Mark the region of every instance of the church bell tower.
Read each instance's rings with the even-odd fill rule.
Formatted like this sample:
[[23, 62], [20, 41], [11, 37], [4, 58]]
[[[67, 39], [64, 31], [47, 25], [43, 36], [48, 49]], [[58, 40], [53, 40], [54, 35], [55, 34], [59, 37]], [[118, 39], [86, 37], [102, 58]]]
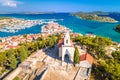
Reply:
[[70, 46], [71, 45], [70, 40], [70, 36], [68, 32], [66, 33], [65, 34], [64, 41], [64, 45], [66, 45]]

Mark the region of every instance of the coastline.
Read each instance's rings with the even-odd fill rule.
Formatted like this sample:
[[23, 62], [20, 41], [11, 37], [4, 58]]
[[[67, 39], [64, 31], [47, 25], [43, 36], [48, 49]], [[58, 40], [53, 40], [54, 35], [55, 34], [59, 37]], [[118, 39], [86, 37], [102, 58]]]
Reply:
[[[21, 14], [17, 15], [12, 14], [10, 15], [0, 15], [0, 16], [4, 16], [8, 17], [8, 16], [10, 17], [19, 18], [27, 20], [44, 20], [44, 21], [49, 19], [50, 20], [54, 19], [58, 21], [54, 21], [57, 22], [58, 22], [58, 23], [67, 27], [73, 30], [73, 32], [81, 33], [85, 35], [87, 32], [91, 32], [96, 35], [107, 37], [110, 37], [113, 41], [120, 42], [119, 35], [120, 37], [120, 34], [117, 32], [113, 30], [114, 26], [118, 23], [109, 23], [101, 22], [91, 21], [83, 20], [79, 19], [74, 16], [74, 17], [67, 13], [68, 14], [64, 13], [66, 14], [52, 14], [50, 15], [46, 14], [48, 15], [44, 14], [35, 16], [37, 15], [19, 15]], [[13, 36], [27, 34], [36, 34], [40, 32], [41, 30], [42, 25], [45, 25], [43, 24], [41, 25], [39, 26], [40, 25], [33, 26], [29, 28], [22, 29], [17, 32], [13, 33], [5, 32], [0, 32], [0, 36], [1, 38], [4, 37]], [[117, 17], [116, 16], [116, 15], [113, 14], [113, 16]], [[120, 21], [118, 17], [117, 19], [119, 21]], [[103, 30], [108, 30], [107, 32]], [[102, 31], [102, 33], [98, 32], [101, 31]], [[63, 20], [60, 20], [61, 19]]]
[[[64, 26], [63, 26], [56, 22], [52, 21], [48, 22], [46, 23], [48, 24], [46, 24], [41, 27], [41, 29], [40, 33], [30, 33], [26, 35], [28, 35], [41, 34], [49, 34], [62, 33], [66, 31], [73, 33], [73, 31], [70, 29]], [[58, 28], [54, 30], [50, 29], [52, 30], [46, 31], [44, 30], [45, 26], [46, 26], [50, 27], [47, 25], [51, 24], [50, 25], [52, 24], [56, 26], [56, 25], [59, 26], [60, 26], [64, 29], [60, 30]], [[95, 34], [87, 33], [83, 35], [83, 34], [79, 33], [76, 33], [81, 35], [84, 36], [93, 37], [97, 36]], [[12, 35], [14, 36], [1, 37], [0, 38], [0, 39], [12, 37], [19, 36], [24, 36], [22, 35]], [[117, 41], [112, 41], [115, 42]], [[118, 41], [117, 43], [119, 43]], [[74, 32], [75, 33], [77, 32]]]
[[[57, 21], [57, 19], [41, 19], [39, 20], [35, 19], [37, 20], [33, 20], [27, 19], [28, 20], [21, 18], [17, 18], [12, 17], [8, 18], [0, 20], [0, 32], [6, 32], [13, 33], [17, 32], [22, 29], [28, 28], [38, 25], [40, 25], [48, 23], [52, 21]], [[58, 19], [62, 21], [64, 19]]]
[[[78, 34], [82, 36], [93, 37], [93, 38], [97, 36], [97, 35], [89, 33], [87, 33], [83, 35], [84, 34], [74, 32], [70, 29], [66, 27], [61, 25], [56, 22], [50, 21], [52, 22], [49, 22], [45, 25], [42, 26], [41, 29], [40, 33], [31, 33], [26, 35], [42, 35], [40, 34], [46, 35], [44, 34], [49, 35], [59, 33], [64, 33], [66, 31], [74, 34]], [[46, 31], [43, 29], [47, 26], [48, 28], [50, 23], [51, 26], [51, 24], [55, 26], [57, 25], [58, 26], [63, 28], [60, 28], [60, 31], [59, 28], [57, 28], [54, 30], [52, 29], [48, 31]], [[0, 39], [13, 37], [20, 36], [24, 36], [22, 35], [14, 35], [14, 36], [0, 37]], [[112, 41], [118, 43], [120, 42]]]

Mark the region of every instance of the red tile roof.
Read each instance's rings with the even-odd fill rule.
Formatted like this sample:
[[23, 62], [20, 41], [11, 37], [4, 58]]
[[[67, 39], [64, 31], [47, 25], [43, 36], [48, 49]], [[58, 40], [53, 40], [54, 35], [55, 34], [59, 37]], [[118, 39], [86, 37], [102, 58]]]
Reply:
[[19, 46], [13, 46], [9, 45], [8, 48], [13, 49], [19, 48]]
[[80, 61], [82, 61], [87, 60], [91, 65], [93, 62], [93, 58], [90, 54], [86, 53], [87, 54], [82, 54], [80, 57]]

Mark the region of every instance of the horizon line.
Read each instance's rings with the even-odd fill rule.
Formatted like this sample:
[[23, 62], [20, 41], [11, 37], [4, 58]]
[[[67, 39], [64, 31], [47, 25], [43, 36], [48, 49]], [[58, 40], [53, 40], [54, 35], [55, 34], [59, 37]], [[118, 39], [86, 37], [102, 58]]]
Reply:
[[111, 12], [120, 13], [120, 11], [75, 11], [71, 12], [73, 11], [69, 12], [66, 12], [62, 11], [64, 12], [60, 11], [62, 12], [49, 11], [40, 11], [42, 12], [38, 11], [19, 11], [21, 12], [13, 11], [0, 11], [0, 14], [4, 13], [2, 14], [7, 13], [27, 13], [25, 14], [29, 13], [27, 14], [32, 13], [37, 13], [35, 14], [40, 13], [71, 13], [84, 12], [88, 13], [91, 12], [109, 12], [107, 13]]

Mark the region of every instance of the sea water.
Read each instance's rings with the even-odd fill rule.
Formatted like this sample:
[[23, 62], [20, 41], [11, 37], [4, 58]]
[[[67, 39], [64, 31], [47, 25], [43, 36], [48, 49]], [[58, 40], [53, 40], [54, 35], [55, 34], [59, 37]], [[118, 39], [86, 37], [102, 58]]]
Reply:
[[[119, 33], [115, 31], [114, 32], [114, 27], [119, 24], [120, 24], [120, 22], [116, 23], [111, 23], [101, 22], [86, 20], [81, 19], [74, 16], [72, 16], [68, 13], [56, 13], [52, 14], [0, 14], [0, 16], [20, 18], [23, 18], [29, 20], [27, 19], [34, 20], [56, 20], [56, 22], [58, 22], [60, 24], [69, 28], [74, 32], [81, 33], [83, 34], [90, 33], [100, 36], [108, 37], [112, 39], [113, 41], [120, 42], [120, 33]], [[0, 32], [0, 37], [4, 37], [18, 35], [28, 34], [33, 33], [31, 34], [36, 34], [41, 32], [41, 27], [46, 24], [41, 24], [43, 25], [39, 25], [33, 26], [29, 28], [22, 29], [17, 32], [13, 33], [5, 32]], [[106, 16], [109, 16], [116, 19], [116, 20], [120, 21], [120, 14], [111, 14]], [[102, 16], [104, 16], [103, 14]]]

